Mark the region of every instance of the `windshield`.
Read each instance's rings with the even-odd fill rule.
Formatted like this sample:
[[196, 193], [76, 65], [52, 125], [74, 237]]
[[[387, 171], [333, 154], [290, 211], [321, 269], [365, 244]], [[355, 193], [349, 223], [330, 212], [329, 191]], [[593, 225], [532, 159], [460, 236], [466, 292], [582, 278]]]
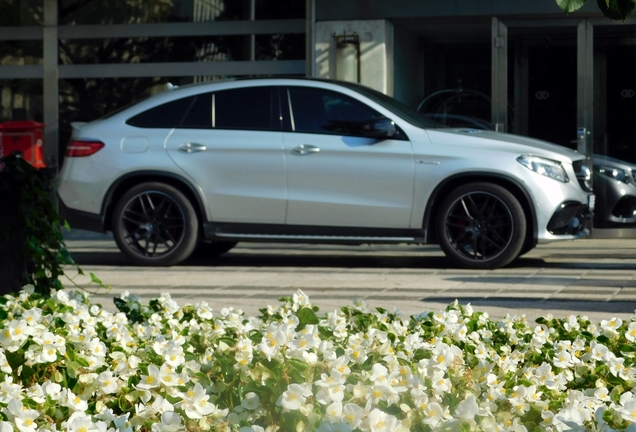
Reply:
[[403, 103], [382, 93], [364, 86], [350, 83], [339, 82], [339, 84], [352, 89], [386, 108], [414, 126], [422, 128], [442, 128], [440, 124], [433, 120], [424, 116], [423, 114]]

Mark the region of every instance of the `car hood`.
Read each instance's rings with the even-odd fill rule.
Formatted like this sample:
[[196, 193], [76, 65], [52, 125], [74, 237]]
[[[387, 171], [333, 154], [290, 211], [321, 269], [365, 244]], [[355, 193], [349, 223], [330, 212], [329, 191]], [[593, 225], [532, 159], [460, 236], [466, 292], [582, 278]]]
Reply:
[[570, 162], [576, 160], [585, 159], [584, 155], [576, 151], [559, 145], [536, 139], [512, 134], [476, 129], [459, 128], [455, 129], [444, 129], [426, 130], [432, 143], [444, 145], [473, 146], [477, 146], [502, 151], [507, 151], [526, 154], [531, 154], [549, 158], [563, 162]]

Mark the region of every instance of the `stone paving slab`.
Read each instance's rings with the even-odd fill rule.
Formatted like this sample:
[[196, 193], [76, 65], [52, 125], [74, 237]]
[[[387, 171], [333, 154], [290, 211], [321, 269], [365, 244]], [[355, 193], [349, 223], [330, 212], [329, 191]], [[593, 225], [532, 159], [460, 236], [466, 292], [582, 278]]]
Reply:
[[[585, 315], [597, 320], [618, 316], [629, 320], [636, 309], [636, 242], [632, 239], [591, 239], [562, 242], [539, 246], [506, 268], [494, 270], [471, 270], [454, 268], [437, 246], [382, 245], [365, 246], [254, 244], [242, 243], [226, 255], [218, 258], [195, 256], [179, 266], [164, 268], [135, 267], [121, 254], [109, 237], [85, 238], [71, 236], [65, 243], [85, 273], [94, 272], [104, 283], [112, 286], [111, 292], [99, 292], [94, 299], [114, 311], [112, 298], [125, 290], [140, 295], [146, 301], [166, 291], [181, 304], [205, 300], [216, 310], [232, 306], [253, 315], [268, 304], [277, 304], [278, 297], [291, 295], [300, 288], [324, 311], [349, 305], [357, 298], [365, 299], [371, 307], [398, 308], [407, 315], [440, 310], [456, 299], [462, 304], [471, 303], [476, 310], [487, 311], [493, 318], [502, 318], [509, 314], [526, 315], [530, 320], [547, 313], [560, 318], [572, 314]], [[82, 285], [88, 281], [78, 276], [75, 281]]]

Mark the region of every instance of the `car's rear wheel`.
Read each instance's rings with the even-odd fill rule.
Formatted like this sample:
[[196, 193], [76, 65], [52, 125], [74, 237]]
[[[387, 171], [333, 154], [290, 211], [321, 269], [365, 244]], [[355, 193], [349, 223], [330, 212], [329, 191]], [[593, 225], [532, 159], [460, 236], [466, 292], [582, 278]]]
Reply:
[[177, 189], [169, 185], [157, 182], [150, 182], [140, 184], [132, 188], [121, 197], [114, 210], [112, 223], [114, 238], [120, 250], [137, 264], [146, 265], [167, 266], [176, 264], [186, 259], [196, 247], [198, 235], [198, 221], [194, 208], [188, 199]]
[[525, 241], [526, 229], [526, 218], [522, 207], [514, 195], [501, 186], [489, 183], [473, 183], [459, 187], [451, 192], [441, 205], [437, 216], [436, 225], [440, 246], [448, 257], [461, 267], [472, 268], [496, 268], [504, 266], [519, 256]]

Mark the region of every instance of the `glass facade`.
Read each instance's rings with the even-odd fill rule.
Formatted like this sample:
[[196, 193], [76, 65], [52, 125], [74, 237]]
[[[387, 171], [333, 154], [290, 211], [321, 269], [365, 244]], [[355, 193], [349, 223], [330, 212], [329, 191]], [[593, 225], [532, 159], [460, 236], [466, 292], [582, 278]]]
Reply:
[[491, 101], [490, 97], [491, 79], [490, 45], [486, 43], [455, 43], [451, 44], [426, 44], [423, 50], [424, 66], [424, 82], [425, 96], [419, 104], [418, 110], [428, 117], [446, 126], [453, 127], [476, 127], [486, 129], [491, 129]]
[[514, 120], [509, 128], [511, 132], [540, 139], [571, 148], [576, 149], [577, 109], [577, 47], [576, 27], [556, 28], [509, 29], [508, 100]]
[[245, 19], [246, 10], [244, 1], [238, 0], [177, 0], [167, 1], [163, 0], [125, 1], [99, 0], [59, 0], [58, 5], [59, 23], [63, 25], [118, 24], [160, 23], [235, 20]]
[[43, 54], [42, 41], [22, 40], [11, 40], [13, 41], [0, 40], [0, 65], [27, 65], [42, 64]]
[[42, 84], [42, 80], [38, 79], [0, 79], [0, 123], [12, 120], [34, 120], [39, 122], [43, 122], [43, 100], [42, 96], [43, 92]]
[[300, 60], [306, 57], [305, 34], [275, 34], [273, 35], [256, 35], [255, 40], [255, 60]]
[[43, 4], [44, 0], [0, 0], [0, 26], [41, 26], [43, 23]]
[[147, 63], [168, 62], [189, 62], [247, 60], [245, 50], [246, 36], [206, 36], [172, 37], [118, 38], [94, 39], [71, 39], [59, 41], [59, 64]]
[[[71, 122], [90, 121], [154, 92], [162, 90], [168, 82], [179, 85], [240, 76], [305, 75], [305, 1], [297, 0], [64, 0], [50, 1], [44, 11], [44, 0], [0, 0], [0, 121], [30, 119], [45, 122], [45, 149], [50, 164], [60, 166], [66, 145], [71, 133]], [[45, 21], [45, 11], [47, 23], [56, 22], [58, 26], [57, 61], [44, 57], [44, 46], [51, 47], [54, 43], [40, 27]], [[224, 25], [211, 25], [209, 29], [194, 24], [213, 21], [237, 23], [230, 28]], [[198, 68], [175, 66], [174, 63], [197, 64]], [[202, 62], [228, 64], [219, 67], [206, 65], [200, 68]], [[146, 64], [158, 64], [171, 65], [164, 69]], [[1, 27], [25, 27], [10, 31]], [[44, 99], [45, 88], [49, 95], [57, 94]], [[277, 20], [270, 23], [255, 20]]]
[[255, 5], [255, 19], [300, 19], [305, 18], [305, 10], [306, 2], [303, 0], [256, 0]]

